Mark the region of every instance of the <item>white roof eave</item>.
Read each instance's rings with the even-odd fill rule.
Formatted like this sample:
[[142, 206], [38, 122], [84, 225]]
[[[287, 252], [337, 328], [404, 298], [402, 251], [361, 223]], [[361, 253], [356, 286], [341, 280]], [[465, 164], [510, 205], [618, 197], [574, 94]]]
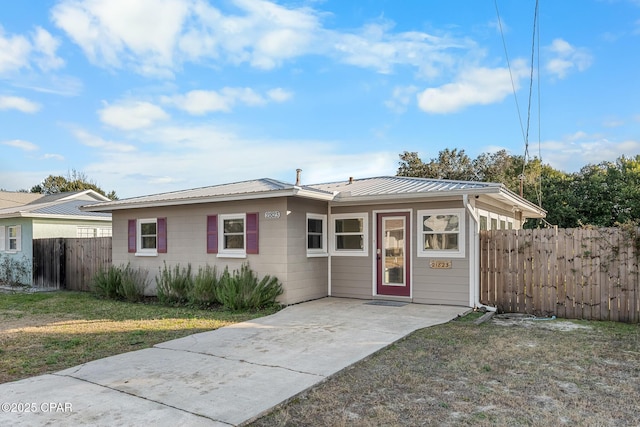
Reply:
[[116, 202], [104, 204], [82, 206], [80, 209], [84, 211], [95, 212], [109, 212], [118, 210], [148, 208], [152, 208], [168, 206], [175, 206], [196, 204], [213, 203], [259, 199], [293, 196], [311, 198], [321, 200], [331, 200], [334, 196], [330, 194], [324, 194], [320, 192], [307, 190], [299, 187], [292, 187], [294, 188], [282, 190], [234, 194], [215, 196], [199, 197], [169, 200], [164, 200], [133, 202], [128, 203], [124, 202], [120, 203]]
[[450, 190], [434, 192], [416, 193], [408, 193], [394, 194], [351, 196], [340, 193], [333, 199], [334, 205], [345, 204], [356, 204], [376, 202], [386, 202], [402, 200], [425, 199], [460, 197], [464, 195], [485, 195], [497, 199], [496, 195], [507, 199], [509, 203], [516, 207], [523, 212], [526, 217], [535, 218], [541, 218], [546, 216], [546, 211], [512, 193], [504, 187], [494, 186], [485, 188]]

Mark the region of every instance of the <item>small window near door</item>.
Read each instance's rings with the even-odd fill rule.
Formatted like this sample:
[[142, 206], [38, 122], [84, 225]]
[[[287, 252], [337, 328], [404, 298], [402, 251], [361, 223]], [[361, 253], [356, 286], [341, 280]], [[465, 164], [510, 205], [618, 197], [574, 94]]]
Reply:
[[366, 256], [368, 251], [368, 231], [367, 214], [338, 214], [332, 216], [332, 245], [331, 252], [336, 255], [355, 256]]
[[419, 244], [418, 251], [418, 256], [423, 257], [465, 257], [465, 241], [464, 237], [465, 225], [464, 209], [455, 209], [453, 210], [446, 210], [418, 211], [419, 234], [418, 239]]
[[309, 213], [307, 216], [307, 256], [313, 257], [314, 256], [327, 256], [327, 250], [326, 215], [314, 214]]

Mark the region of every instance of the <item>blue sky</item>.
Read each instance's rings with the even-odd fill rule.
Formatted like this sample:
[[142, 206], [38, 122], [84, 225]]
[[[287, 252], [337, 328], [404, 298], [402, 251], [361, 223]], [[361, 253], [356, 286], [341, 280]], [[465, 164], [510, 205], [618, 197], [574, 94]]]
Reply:
[[[115, 190], [121, 198], [263, 177], [294, 182], [296, 168], [303, 169], [303, 184], [397, 173], [399, 152], [416, 150], [426, 161], [445, 148], [464, 149], [471, 157], [505, 148], [512, 154], [525, 154], [523, 128], [526, 124], [535, 0], [497, 0], [511, 71], [507, 66], [494, 0], [207, 0], [49, 0], [4, 2], [0, 11], [0, 188], [11, 190], [27, 189], [51, 174], [66, 175], [72, 168], [83, 172], [107, 191]], [[557, 169], [572, 172], [587, 164], [640, 154], [640, 0], [540, 0], [529, 151]], [[523, 124], [519, 120], [512, 84], [515, 88]]]

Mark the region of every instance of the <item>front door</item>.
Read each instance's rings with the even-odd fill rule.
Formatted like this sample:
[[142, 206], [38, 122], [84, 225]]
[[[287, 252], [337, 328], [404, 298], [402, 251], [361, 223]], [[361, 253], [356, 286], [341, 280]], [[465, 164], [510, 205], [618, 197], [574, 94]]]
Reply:
[[377, 213], [377, 246], [376, 250], [377, 258], [377, 295], [410, 296], [409, 270], [410, 266], [410, 240], [408, 231], [410, 215], [407, 211], [396, 213]]

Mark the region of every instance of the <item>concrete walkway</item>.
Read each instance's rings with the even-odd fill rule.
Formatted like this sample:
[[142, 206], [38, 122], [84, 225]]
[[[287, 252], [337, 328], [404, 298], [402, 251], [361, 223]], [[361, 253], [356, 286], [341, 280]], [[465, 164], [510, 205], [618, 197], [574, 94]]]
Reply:
[[318, 300], [288, 307], [273, 315], [159, 344], [151, 348], [101, 359], [58, 372], [0, 385], [0, 425], [86, 425], [101, 426], [124, 425], [188, 426], [196, 425], [219, 426], [239, 425], [255, 419], [276, 405], [318, 383], [331, 375], [420, 328], [447, 322], [468, 309], [461, 307], [418, 305], [372, 305], [370, 301], [332, 298]]

